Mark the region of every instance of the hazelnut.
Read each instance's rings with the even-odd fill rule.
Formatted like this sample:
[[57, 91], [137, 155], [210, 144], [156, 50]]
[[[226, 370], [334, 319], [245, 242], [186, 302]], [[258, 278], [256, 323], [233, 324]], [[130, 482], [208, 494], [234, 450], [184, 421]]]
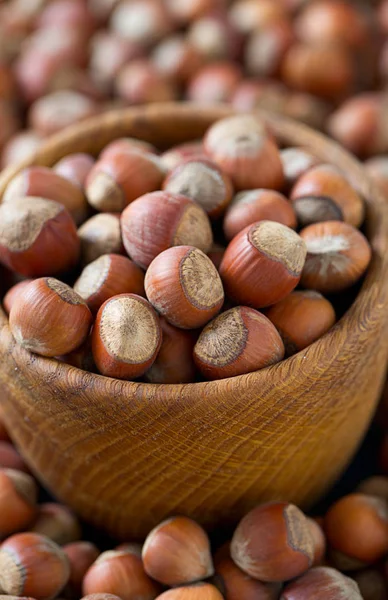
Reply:
[[118, 96], [129, 104], [136, 104], [173, 101], [177, 98], [177, 91], [173, 83], [159, 73], [154, 65], [149, 60], [139, 59], [130, 62], [120, 69], [115, 80], [115, 89]]
[[162, 522], [150, 532], [145, 541], [142, 551], [142, 558], [145, 571], [150, 577], [167, 586], [177, 586], [195, 582], [212, 576], [214, 572], [210, 549], [210, 542], [206, 533], [201, 526], [194, 521], [186, 517], [173, 517]]
[[359, 156], [367, 156], [388, 151], [388, 133], [384, 115], [386, 100], [384, 96], [376, 93], [364, 93], [346, 100], [330, 117], [327, 122], [327, 132], [350, 151]]
[[0, 589], [6, 594], [32, 597], [36, 600], [49, 600], [57, 596], [69, 580], [69, 565], [66, 555], [59, 546], [44, 536], [32, 533], [19, 533], [7, 539], [0, 548]]
[[92, 350], [95, 363], [101, 374], [122, 379], [133, 379], [141, 376], [151, 367], [159, 351], [162, 340], [162, 333], [158, 317], [151, 304], [141, 297], [134, 294], [121, 294], [106, 301], [101, 307], [98, 312], [92, 334]]
[[172, 22], [166, 6], [157, 0], [124, 0], [115, 7], [111, 15], [110, 22], [110, 27], [111, 31], [127, 40], [141, 45], [147, 47], [152, 45], [159, 40], [165, 37], [172, 29]]
[[150, 579], [144, 570], [142, 563], [141, 556], [135, 549], [118, 551], [118, 550], [103, 552], [91, 566], [87, 572], [83, 580], [83, 595], [107, 593], [117, 595], [122, 600], [153, 600], [157, 597], [160, 590], [158, 584]]
[[[355, 66], [349, 51], [345, 47], [324, 45], [311, 45], [301, 42], [292, 45], [286, 53], [282, 64], [281, 73], [283, 81], [293, 89], [309, 93], [330, 100], [340, 99], [351, 92], [354, 84], [355, 76]], [[328, 69], [326, 65], [335, 65], [335, 68]]]
[[230, 10], [230, 18], [233, 24], [244, 34], [249, 34], [261, 29], [286, 17], [286, 13], [280, 2], [273, 2], [273, 0], [239, 0], [233, 4]]
[[80, 250], [80, 242], [74, 222], [66, 208], [57, 202], [41, 198], [33, 198], [27, 197], [0, 204], [0, 260], [4, 265], [17, 272], [28, 277], [52, 274], [67, 270], [74, 266], [78, 259]]
[[289, 356], [307, 347], [315, 341], [322, 337], [336, 323], [336, 315], [332, 304], [318, 292], [311, 290], [306, 291], [295, 291], [278, 303], [269, 308], [266, 312], [266, 315], [279, 332], [285, 345], [286, 355]]
[[93, 29], [94, 24], [93, 15], [89, 9], [88, 5], [77, 0], [52, 0], [50, 3], [45, 5], [36, 22], [37, 28], [52, 27], [61, 27], [79, 29], [86, 35]]
[[81, 600], [123, 600], [120, 598], [116, 595], [108, 593], [91, 593], [93, 594], [89, 594], [82, 597]]
[[91, 40], [91, 50], [89, 68], [95, 80], [110, 89], [115, 77], [123, 66], [129, 62], [140, 57], [143, 52], [142, 47], [137, 43], [132, 42], [116, 34], [109, 30], [100, 30], [94, 34]]
[[[157, 154], [156, 148], [151, 144], [142, 140], [136, 138], [128, 137], [116, 139], [104, 147], [99, 156], [99, 160], [103, 160], [108, 159], [108, 156], [127, 151], [132, 152], [130, 151], [144, 152], [148, 159], [150, 154]], [[164, 164], [161, 167], [164, 172], [165, 169]], [[158, 164], [158, 160], [156, 157], [155, 160], [156, 164]]]
[[388, 553], [388, 508], [385, 500], [378, 497], [355, 493], [343, 497], [330, 508], [325, 517], [324, 526], [328, 542], [332, 548], [352, 558], [367, 564], [372, 564]]
[[65, 506], [58, 503], [43, 503], [39, 505], [36, 519], [33, 524], [29, 529], [30, 532], [43, 535], [59, 545], [62, 545], [79, 540], [81, 533], [80, 525], [75, 515]]
[[112, 151], [104, 157], [97, 161], [87, 177], [85, 191], [88, 203], [100, 212], [120, 212], [135, 199], [147, 193], [157, 190], [161, 185], [165, 174], [162, 165], [156, 156], [137, 149], [132, 149]]
[[110, 298], [119, 294], [127, 293], [131, 293], [144, 296], [144, 272], [127, 257], [114, 254], [105, 254], [86, 266], [74, 285], [74, 289], [85, 301], [93, 313], [96, 313], [104, 302]]
[[286, 52], [294, 41], [295, 36], [292, 23], [286, 19], [282, 21], [277, 21], [265, 27], [254, 32], [248, 40], [245, 49], [245, 66], [249, 75], [257, 77], [271, 77], [276, 76]]
[[366, 479], [359, 484], [357, 488], [357, 492], [361, 494], [375, 496], [382, 498], [388, 502], [388, 477], [382, 476], [373, 476]]
[[301, 283], [305, 288], [312, 289], [325, 293], [332, 293], [341, 291], [351, 286], [359, 280], [366, 270], [371, 259], [371, 248], [363, 234], [349, 224], [338, 221], [328, 221], [311, 225], [302, 230], [299, 234], [306, 244], [307, 252], [306, 261], [302, 272]]
[[80, 346], [87, 339], [92, 323], [92, 314], [83, 299], [67, 285], [53, 278], [40, 278], [31, 282], [22, 295], [18, 296], [11, 309], [9, 320], [11, 331], [17, 341], [24, 349], [44, 356], [51, 357], [68, 353]]
[[41, 135], [46, 136], [53, 134], [68, 126], [81, 121], [91, 116], [97, 115], [98, 107], [95, 102], [81, 93], [69, 90], [60, 90], [42, 97], [35, 101], [31, 106], [28, 115], [28, 119], [29, 125]]
[[10, 138], [4, 146], [1, 156], [1, 166], [4, 168], [14, 163], [20, 162], [30, 157], [39, 147], [42, 141], [42, 139], [40, 135], [34, 131], [30, 130], [23, 130], [25, 131], [18, 132]]
[[297, 223], [295, 213], [291, 205], [285, 197], [280, 193], [272, 190], [260, 189], [243, 191], [235, 196], [225, 215], [223, 226], [226, 239], [230, 240], [246, 227], [260, 221], [266, 220], [278, 222], [295, 230]]
[[223, 171], [231, 177], [233, 183], [238, 190], [260, 188], [280, 189], [284, 181], [282, 166], [278, 149], [274, 141], [267, 131], [266, 127], [260, 119], [250, 115], [239, 115], [221, 119], [209, 128], [204, 139], [205, 152], [220, 166]]
[[196, 336], [193, 332], [180, 329], [170, 324], [165, 318], [161, 317], [160, 322], [162, 333], [162, 344], [156, 359], [150, 369], [146, 372], [145, 377], [148, 382], [169, 384], [176, 383], [188, 383], [194, 380], [196, 371], [193, 359], [193, 351], [196, 340]]
[[306, 256], [306, 244], [297, 233], [284, 225], [270, 221], [261, 221], [248, 226], [235, 236], [227, 248], [219, 270], [224, 286], [226, 295], [236, 302], [258, 308], [265, 307], [280, 301], [288, 295], [299, 283]]
[[283, 84], [277, 81], [267, 80], [256, 80], [246, 79], [241, 82], [234, 93], [232, 100], [232, 105], [234, 109], [240, 112], [251, 112], [258, 108], [270, 109], [274, 112], [284, 113], [286, 109], [287, 98], [290, 94]]
[[[1, 488], [0, 505], [0, 538], [2, 539], [29, 526], [34, 519], [36, 514], [37, 495], [38, 491], [34, 480], [30, 475], [15, 469], [0, 468], [0, 484]], [[1, 567], [0, 569], [0, 582], [1, 580]], [[3, 592], [3, 585], [0, 588]]]
[[187, 82], [196, 72], [201, 67], [203, 60], [198, 51], [183, 35], [175, 35], [167, 38], [159, 43], [152, 53], [152, 61], [158, 73], [172, 81], [183, 84]]
[[[18, 471], [28, 472], [28, 468], [22, 458], [17, 451], [13, 445], [6, 439], [0, 439], [0, 468], [5, 469], [12, 469]], [[3, 436], [8, 437], [6, 429]]]
[[351, 579], [342, 574], [337, 570], [327, 567], [315, 567], [294, 581], [286, 585], [282, 592], [281, 600], [308, 600], [312, 599], [317, 600], [363, 600], [357, 584]]
[[367, 23], [362, 13], [357, 7], [346, 1], [338, 0], [318, 0], [314, 2], [307, 4], [295, 22], [295, 27], [298, 37], [305, 42], [314, 44], [318, 43], [335, 45], [342, 44], [354, 49], [362, 49], [364, 45], [369, 43], [368, 36]]
[[121, 226], [124, 246], [129, 256], [142, 268], [147, 268], [156, 256], [171, 246], [191, 245], [206, 253], [210, 249], [213, 240], [210, 222], [203, 208], [185, 196], [168, 192], [154, 192], [143, 196], [131, 203], [123, 212], [121, 218]]
[[388, 592], [388, 589], [383, 574], [376, 569], [368, 569], [352, 575], [359, 588], [361, 597], [365, 600], [386, 600]]
[[302, 148], [294, 147], [290, 147], [280, 151], [280, 156], [282, 163], [287, 189], [289, 189], [295, 184], [298, 179], [313, 167], [317, 166], [320, 161], [308, 151]]
[[[63, 550], [67, 557], [70, 565], [70, 574], [68, 586], [73, 596], [80, 598], [82, 595], [82, 582], [85, 575], [89, 568], [97, 559], [99, 555], [99, 551], [95, 545], [86, 541], [77, 541], [64, 545]], [[105, 599], [108, 600], [116, 600], [114, 599]]]
[[221, 216], [232, 199], [233, 191], [232, 183], [227, 175], [223, 173], [217, 165], [208, 159], [199, 158], [197, 159], [189, 159], [173, 169], [166, 178], [163, 184], [163, 189], [174, 194], [181, 194], [190, 198], [203, 208], [210, 218], [217, 218]]
[[199, 18], [209, 13], [216, 11], [224, 6], [224, 0], [185, 0], [185, 2], [181, 2], [180, 0], [166, 0], [166, 4], [169, 11], [173, 17], [178, 23], [185, 24], [192, 21], [195, 21]]
[[219, 274], [210, 259], [200, 249], [190, 246], [176, 246], [161, 252], [151, 263], [146, 273], [144, 285], [147, 297], [156, 310], [172, 324], [183, 329], [193, 329], [203, 326], [219, 312], [224, 301], [224, 295], [222, 283]]
[[71, 214], [77, 225], [84, 221], [87, 214], [88, 206], [84, 195], [82, 191], [79, 187], [67, 179], [56, 173], [51, 168], [40, 166], [32, 166], [24, 169], [10, 181], [5, 190], [3, 197], [3, 202], [11, 202], [22, 197], [39, 197], [55, 201], [63, 205]]
[[192, 142], [184, 143], [173, 147], [162, 154], [160, 158], [165, 168], [169, 171], [171, 171], [188, 160], [194, 160], [200, 158], [205, 158], [202, 140]]
[[79, 228], [78, 233], [81, 245], [81, 259], [83, 264], [86, 265], [92, 262], [104, 254], [124, 254], [124, 248], [121, 234], [120, 221], [120, 214], [113, 214], [104, 213], [95, 215], [89, 219]]
[[74, 153], [66, 156], [57, 162], [53, 167], [53, 171], [62, 177], [68, 180], [82, 189], [83, 189], [88, 175], [92, 168], [95, 162], [94, 158], [90, 155], [85, 153]]
[[290, 198], [293, 204], [300, 225], [304, 227], [313, 223], [325, 221], [341, 220], [355, 227], [359, 227], [363, 221], [365, 212], [363, 200], [339, 170], [330, 165], [320, 165], [312, 168], [302, 175], [297, 181], [291, 192]]
[[193, 585], [175, 588], [166, 591], [157, 597], [157, 600], [223, 600], [223, 597], [219, 591], [214, 585], [200, 582]]
[[240, 68], [235, 64], [229, 61], [220, 61], [206, 65], [199, 69], [191, 80], [186, 91], [186, 95], [189, 100], [194, 102], [211, 104], [218, 102], [226, 102], [230, 100], [235, 91], [242, 76]]
[[285, 581], [300, 576], [311, 567], [314, 557], [314, 543], [307, 518], [295, 505], [284, 502], [279, 502], [261, 505], [249, 512], [240, 522], [234, 533], [231, 544], [231, 556], [234, 561], [242, 570], [253, 578], [268, 582]]
[[216, 574], [221, 580], [221, 585], [225, 591], [224, 596], [226, 600], [278, 600], [280, 591], [280, 584], [275, 583], [264, 583], [252, 578], [238, 568], [228, 555], [223, 558], [215, 559]]
[[194, 361], [198, 368], [206, 379], [221, 379], [251, 372], [279, 362], [284, 357], [284, 345], [276, 329], [266, 317], [257, 311], [248, 307], [240, 306], [228, 310], [217, 317], [204, 328], [199, 337], [194, 349]]
[[5, 295], [3, 299], [3, 306], [5, 311], [8, 316], [10, 312], [12, 307], [12, 306], [19, 295], [24, 292], [25, 289], [32, 280], [33, 279], [25, 279], [12, 286]]
[[225, 60], [237, 60], [241, 58], [241, 52], [243, 44], [243, 36], [241, 34], [231, 22], [227, 14], [220, 12], [210, 13], [191, 23], [190, 27], [186, 35], [189, 42], [196, 50], [206, 63]]

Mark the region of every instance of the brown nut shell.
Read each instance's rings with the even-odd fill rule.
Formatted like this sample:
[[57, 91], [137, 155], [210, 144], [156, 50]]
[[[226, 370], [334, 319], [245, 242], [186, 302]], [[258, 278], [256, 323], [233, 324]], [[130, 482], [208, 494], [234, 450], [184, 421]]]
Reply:
[[221, 586], [225, 591], [224, 595], [227, 600], [240, 600], [244, 597], [244, 600], [278, 600], [281, 587], [281, 584], [275, 583], [265, 583], [252, 578], [241, 570], [228, 555], [215, 561], [216, 576], [221, 579]]
[[52, 357], [68, 353], [82, 345], [89, 333], [92, 323], [92, 315], [87, 305], [82, 298], [67, 285], [53, 278], [40, 278], [31, 282], [22, 295], [19, 295], [12, 307], [9, 319], [10, 328], [17, 342], [26, 350], [45, 356]]
[[90, 155], [86, 153], [74, 153], [69, 155], [68, 155], [58, 161], [53, 167], [54, 172], [83, 189], [87, 176], [95, 163], [95, 159]]
[[56, 502], [48, 502], [39, 505], [37, 517], [33, 524], [29, 529], [30, 532], [43, 535], [59, 545], [63, 546], [65, 544], [73, 542], [79, 539], [81, 534], [81, 530], [79, 522], [77, 518], [69, 508]]
[[223, 596], [214, 585], [207, 583], [200, 583], [182, 587], [177, 587], [166, 591], [156, 598], [158, 600], [223, 600]]
[[299, 234], [306, 244], [307, 254], [300, 283], [306, 288], [312, 289], [325, 293], [339, 292], [355, 284], [362, 276], [368, 267], [372, 254], [370, 246], [364, 235], [349, 224], [338, 221], [329, 221], [311, 225], [302, 230]]
[[203, 326], [219, 312], [224, 302], [224, 295], [222, 282], [217, 270], [209, 258], [200, 250], [191, 246], [176, 246], [166, 250], [158, 255], [151, 263], [146, 273], [144, 284], [147, 297], [156, 310], [173, 325], [186, 329], [194, 329]]
[[233, 536], [231, 544], [231, 556], [235, 563], [245, 572], [252, 577], [264, 581], [270, 582], [285, 581], [301, 575], [311, 567], [314, 556], [314, 545], [307, 518], [296, 506], [285, 502], [277, 502], [259, 506], [248, 513], [240, 522]]
[[[85, 575], [89, 568], [97, 559], [100, 553], [96, 546], [93, 543], [85, 541], [76, 541], [65, 545], [63, 549], [69, 561], [70, 567], [70, 574], [68, 586], [72, 593], [77, 597], [82, 597], [82, 582]], [[104, 600], [109, 600], [108, 598]]]
[[306, 245], [303, 239], [291, 229], [281, 224], [270, 221], [262, 221], [248, 226], [235, 236], [226, 249], [219, 271], [224, 285], [226, 295], [236, 302], [257, 308], [261, 308], [278, 302], [287, 296], [299, 283], [306, 256]]
[[195, 363], [205, 378], [212, 380], [235, 376], [255, 371], [278, 362], [284, 357], [284, 346], [280, 336], [270, 321], [262, 314], [251, 308], [241, 306], [230, 309], [212, 320], [202, 331], [195, 346], [193, 355]]
[[105, 254], [124, 254], [124, 247], [122, 241], [120, 222], [120, 214], [101, 213], [91, 217], [79, 228], [78, 233], [81, 244], [81, 261], [85, 266]]
[[78, 259], [80, 250], [80, 243], [74, 221], [67, 210], [60, 203], [40, 198], [27, 198], [16, 199], [12, 202], [0, 204], [0, 261], [9, 268], [28, 277], [47, 275], [53, 275], [59, 272], [67, 270], [74, 266]]
[[315, 567], [294, 581], [285, 585], [282, 593], [281, 600], [305, 600], [309, 599], [320, 600], [363, 600], [357, 584], [351, 579], [334, 569], [327, 567]]
[[92, 334], [92, 348], [94, 360], [99, 371], [104, 375], [121, 379], [132, 379], [141, 376], [148, 370], [155, 360], [160, 348], [162, 340], [162, 333], [158, 316], [149, 302], [143, 298], [134, 294], [121, 294], [106, 301], [98, 311]]
[[196, 247], [206, 253], [210, 249], [213, 239], [210, 221], [204, 210], [190, 199], [185, 196], [168, 192], [154, 192], [137, 199], [125, 209], [121, 217], [121, 222], [123, 242], [128, 255], [142, 268], [147, 268], [155, 257], [166, 249], [175, 246], [188, 245]]
[[0, 472], [0, 538], [2, 539], [29, 526], [36, 516], [36, 507], [38, 490], [35, 481], [30, 475], [14, 469], [2, 468]]

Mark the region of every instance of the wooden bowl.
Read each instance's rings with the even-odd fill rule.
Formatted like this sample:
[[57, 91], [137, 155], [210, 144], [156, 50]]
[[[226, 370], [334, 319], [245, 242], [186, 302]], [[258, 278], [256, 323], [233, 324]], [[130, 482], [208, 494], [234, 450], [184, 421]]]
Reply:
[[[41, 481], [58, 497], [86, 519], [120, 537], [130, 539], [144, 536], [154, 525], [167, 516], [178, 513], [191, 516], [208, 527], [234, 522], [258, 502], [284, 498], [307, 508], [329, 488], [350, 461], [372, 418], [384, 378], [388, 346], [388, 219], [383, 200], [367, 178], [361, 165], [334, 143], [302, 125], [261, 112], [280, 143], [310, 147], [321, 159], [339, 165], [366, 199], [368, 208], [368, 235], [375, 254], [362, 289], [349, 311], [329, 333], [301, 353], [272, 367], [250, 374], [214, 382], [183, 385], [156, 385], [118, 381], [93, 374], [28, 353], [14, 343], [5, 314], [0, 311], [0, 367], [1, 399], [5, 422], [21, 452]], [[29, 164], [51, 165], [66, 154], [76, 151], [97, 152], [114, 138], [126, 135], [142, 138], [163, 147], [200, 137], [212, 122], [232, 112], [226, 107], [203, 108], [172, 104], [124, 110], [97, 117], [51, 138], [30, 160], [6, 170], [0, 178], [0, 195], [13, 175]]]

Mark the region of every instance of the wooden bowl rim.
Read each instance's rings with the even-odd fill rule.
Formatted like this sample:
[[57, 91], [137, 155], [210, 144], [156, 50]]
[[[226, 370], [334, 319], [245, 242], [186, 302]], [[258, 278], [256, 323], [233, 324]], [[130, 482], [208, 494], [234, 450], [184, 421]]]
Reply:
[[[385, 301], [378, 297], [374, 299], [374, 285], [379, 285], [388, 302], [388, 211], [387, 204], [382, 194], [369, 177], [361, 163], [335, 142], [305, 125], [266, 110], [255, 110], [254, 115], [263, 118], [275, 132], [275, 137], [282, 137], [282, 129], [287, 137], [291, 133], [309, 141], [295, 145], [314, 148], [323, 145], [335, 163], [339, 162], [345, 166], [345, 171], [352, 171], [352, 183], [364, 197], [367, 207], [372, 214], [372, 223], [365, 223], [369, 232], [373, 224], [374, 231], [368, 235], [373, 251], [372, 261], [355, 301], [330, 331], [304, 350], [272, 366], [242, 375], [217, 380], [182, 384], [171, 384], [149, 383], [121, 380], [85, 371], [54, 359], [35, 355], [21, 348], [19, 350], [31, 364], [31, 358], [36, 369], [43, 373], [48, 364], [66, 378], [71, 372], [73, 382], [87, 373], [93, 381], [103, 380], [110, 385], [113, 394], [119, 383], [123, 392], [129, 395], [137, 390], [140, 385], [145, 392], [160, 388], [178, 391], [184, 389], [189, 393], [191, 389], [207, 388], [207, 394], [222, 393], [220, 386], [229, 386], [232, 381], [237, 384], [257, 385], [259, 390], [260, 381], [270, 371], [274, 372], [284, 369], [284, 380], [294, 367], [298, 368], [301, 357], [306, 361], [314, 352], [322, 352], [325, 347], [335, 347], [343, 329], [353, 320], [362, 317], [362, 310], [365, 305], [374, 304]], [[8, 167], [0, 173], [0, 201], [9, 180], [24, 168], [35, 164], [46, 165], [45, 154], [49, 150], [67, 145], [71, 141], [99, 132], [104, 126], [109, 128], [111, 122], [116, 124], [129, 118], [145, 121], [163, 119], [186, 119], [202, 117], [211, 121], [237, 114], [230, 106], [224, 105], [201, 106], [193, 103], [168, 103], [119, 109], [96, 116], [74, 125], [48, 138], [29, 158]], [[0, 303], [0, 331], [5, 329], [12, 339], [7, 316]]]

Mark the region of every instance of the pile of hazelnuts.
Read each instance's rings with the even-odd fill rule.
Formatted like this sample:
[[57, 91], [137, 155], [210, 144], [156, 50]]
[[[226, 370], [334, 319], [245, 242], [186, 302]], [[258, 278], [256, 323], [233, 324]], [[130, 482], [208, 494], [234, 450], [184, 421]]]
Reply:
[[388, 135], [384, 126], [388, 72], [388, 0], [16, 0], [0, 1], [0, 148], [3, 166], [22, 159], [49, 134], [110, 108], [184, 99], [202, 103], [229, 102], [237, 110], [250, 111], [258, 107], [267, 107], [326, 131], [362, 157], [388, 151]]
[[131, 380], [142, 377], [153, 383], [186, 383], [203, 378], [211, 380], [240, 375], [272, 365], [301, 350], [325, 334], [336, 322], [335, 308], [325, 295], [335, 296], [355, 285], [365, 272], [371, 258], [371, 247], [358, 228], [364, 221], [364, 201], [341, 172], [300, 148], [280, 149], [265, 123], [253, 115], [236, 115], [218, 121], [208, 129], [203, 140], [170, 149], [161, 156], [146, 142], [125, 138], [112, 141], [95, 160], [90, 156], [75, 154], [66, 157], [53, 167], [28, 167], [15, 176], [6, 189], [0, 209], [0, 262], [22, 279], [8, 291], [3, 302], [14, 338], [23, 348], [46, 357], [57, 357], [68, 363], [112, 377]]
[[144, 540], [104, 541], [103, 547], [84, 538], [95, 536], [91, 529], [86, 537], [76, 516], [64, 505], [50, 501], [36, 502], [40, 491], [37, 483], [12, 444], [4, 427], [0, 421], [0, 591], [4, 600], [8, 597], [47, 600], [55, 598], [72, 600], [196, 600], [385, 600], [388, 592], [388, 478], [383, 476], [368, 478], [354, 492], [337, 500], [322, 517], [308, 517], [296, 505], [283, 501], [262, 504], [254, 508], [244, 516], [234, 531], [218, 531], [211, 537], [196, 521], [184, 516], [172, 516], [155, 527]]

